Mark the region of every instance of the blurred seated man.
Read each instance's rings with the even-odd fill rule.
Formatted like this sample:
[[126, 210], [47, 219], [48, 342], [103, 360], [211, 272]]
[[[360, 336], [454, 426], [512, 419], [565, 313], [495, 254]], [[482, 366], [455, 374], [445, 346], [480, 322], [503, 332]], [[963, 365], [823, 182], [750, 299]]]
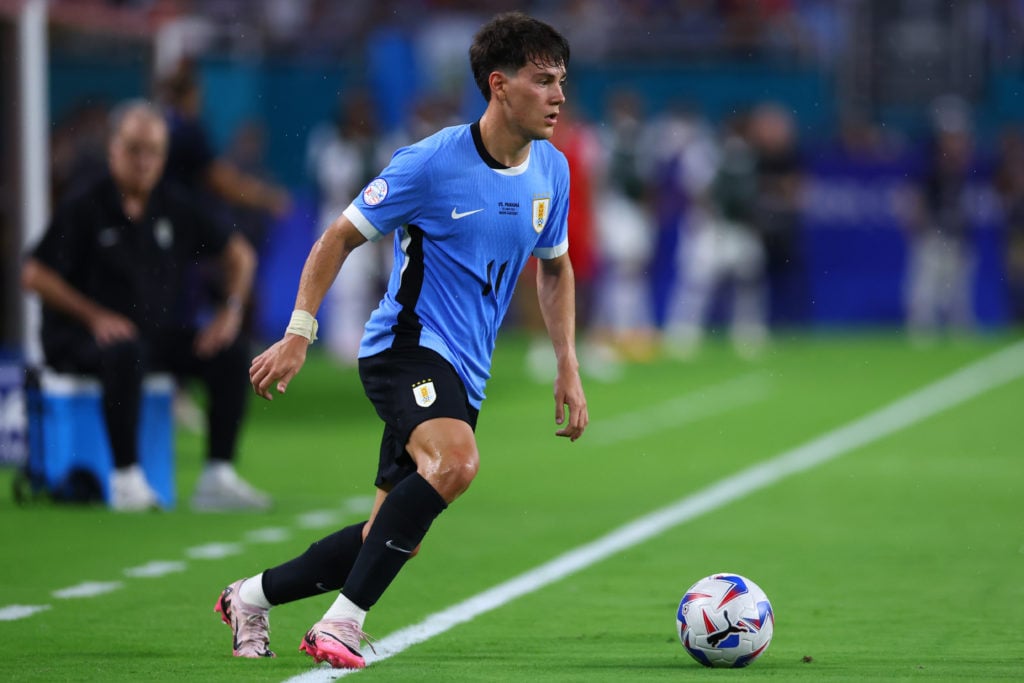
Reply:
[[[108, 157], [109, 172], [60, 204], [46, 233], [24, 263], [22, 286], [39, 294], [43, 303], [42, 344], [47, 363], [57, 371], [95, 374], [103, 389], [103, 411], [115, 466], [110, 485], [112, 508], [132, 512], [157, 507], [157, 497], [138, 464], [137, 441], [143, 377], [152, 370], [202, 378], [208, 394], [208, 460], [191, 503], [197, 509], [265, 509], [270, 499], [239, 478], [234, 468], [237, 440], [248, 397], [249, 348], [239, 334], [243, 304], [252, 284], [256, 258], [246, 240], [221, 228], [172, 185], [160, 182], [167, 154], [168, 130], [161, 112], [145, 100], [124, 103], [112, 112]], [[229, 292], [215, 317], [200, 330], [195, 327], [182, 300], [186, 278], [198, 257], [219, 254]]]

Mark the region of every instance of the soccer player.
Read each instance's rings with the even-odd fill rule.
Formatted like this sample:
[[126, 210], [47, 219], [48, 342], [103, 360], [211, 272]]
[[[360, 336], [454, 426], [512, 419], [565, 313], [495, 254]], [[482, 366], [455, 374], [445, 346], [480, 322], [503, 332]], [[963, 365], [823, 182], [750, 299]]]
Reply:
[[538, 257], [538, 298], [558, 360], [554, 389], [556, 434], [574, 441], [586, 430], [588, 415], [575, 348], [574, 278], [567, 252], [568, 173], [566, 160], [548, 141], [557, 122], [569, 57], [568, 42], [550, 26], [518, 12], [498, 15], [478, 31], [469, 52], [473, 75], [488, 104], [479, 122], [447, 128], [396, 153], [388, 167], [364, 189], [315, 243], [304, 265], [292, 320], [283, 338], [253, 360], [249, 376], [256, 394], [270, 400], [273, 388], [282, 393], [302, 366], [317, 326], [313, 316], [350, 251], [394, 232], [395, 262], [385, 297], [368, 322], [360, 350], [359, 371], [365, 391], [385, 424], [380, 451], [376, 499], [369, 520], [343, 529], [311, 545], [303, 555], [249, 578], [236, 581], [223, 590], [215, 608], [233, 629], [235, 656], [274, 656], [269, 648], [267, 612], [271, 606], [342, 589], [323, 617], [308, 630], [299, 649], [338, 668], [364, 668], [365, 661], [360, 651], [365, 616], [419, 547], [433, 520], [467, 489], [477, 473], [479, 458], [474, 429], [483, 397], [497, 331], [512, 298], [512, 287], [531, 254]]

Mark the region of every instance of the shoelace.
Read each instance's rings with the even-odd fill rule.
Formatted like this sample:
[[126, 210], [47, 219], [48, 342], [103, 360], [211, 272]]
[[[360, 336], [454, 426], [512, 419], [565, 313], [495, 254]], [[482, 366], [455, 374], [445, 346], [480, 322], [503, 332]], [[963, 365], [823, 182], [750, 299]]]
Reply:
[[361, 637], [365, 640], [367, 644], [375, 655], [377, 654], [373, 644], [376, 640], [364, 632], [359, 631]]
[[333, 627], [344, 633], [342, 635], [355, 640], [355, 649], [358, 650], [362, 641], [365, 640], [371, 651], [375, 654], [377, 654], [373, 644], [376, 640], [364, 632], [356, 625], [354, 621], [347, 619], [340, 619], [329, 622]]

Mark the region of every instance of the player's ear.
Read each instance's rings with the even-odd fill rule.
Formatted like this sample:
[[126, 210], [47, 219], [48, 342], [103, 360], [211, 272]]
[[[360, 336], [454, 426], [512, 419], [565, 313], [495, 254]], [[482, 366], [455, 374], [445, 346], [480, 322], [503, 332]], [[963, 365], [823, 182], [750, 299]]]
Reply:
[[508, 81], [507, 76], [499, 70], [491, 71], [488, 81], [490, 86], [492, 98], [496, 98], [500, 102], [504, 102], [506, 95], [506, 89]]

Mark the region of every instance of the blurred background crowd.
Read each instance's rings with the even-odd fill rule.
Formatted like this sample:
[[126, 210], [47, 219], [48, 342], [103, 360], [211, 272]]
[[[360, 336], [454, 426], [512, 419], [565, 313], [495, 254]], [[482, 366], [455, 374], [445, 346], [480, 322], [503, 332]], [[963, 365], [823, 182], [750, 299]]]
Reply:
[[[1024, 4], [1015, 0], [134, 0], [48, 0], [45, 78], [50, 196], [53, 202], [104, 167], [107, 112], [124, 98], [148, 97], [164, 107], [173, 125], [169, 170], [251, 241], [260, 254], [259, 276], [248, 318], [255, 339], [275, 340], [286, 325], [302, 259], [316, 235], [384, 165], [397, 147], [453, 123], [470, 121], [484, 110], [467, 68], [466, 49], [476, 28], [495, 12], [519, 8], [550, 22], [570, 38], [569, 98], [554, 141], [568, 157], [573, 173], [571, 241], [580, 294], [580, 327], [594, 375], [613, 380], [619, 363], [660, 357], [691, 358], [709, 334], [723, 334], [743, 358], [755, 358], [782, 328], [900, 328], [922, 346], [953, 335], [1007, 327], [1024, 321]], [[351, 362], [366, 315], [379, 297], [391, 250], [367, 248], [346, 271], [321, 314], [324, 341], [339, 362]], [[0, 345], [6, 358], [19, 360], [25, 331], [15, 271], [27, 243], [16, 167], [8, 161], [0, 169], [3, 288]], [[43, 0], [0, 0], [0, 159], [12, 159], [18, 147], [18, 26], [27, 6]], [[539, 325], [526, 282], [514, 323], [528, 331]], [[543, 376], [547, 360], [539, 350], [526, 365]]]

